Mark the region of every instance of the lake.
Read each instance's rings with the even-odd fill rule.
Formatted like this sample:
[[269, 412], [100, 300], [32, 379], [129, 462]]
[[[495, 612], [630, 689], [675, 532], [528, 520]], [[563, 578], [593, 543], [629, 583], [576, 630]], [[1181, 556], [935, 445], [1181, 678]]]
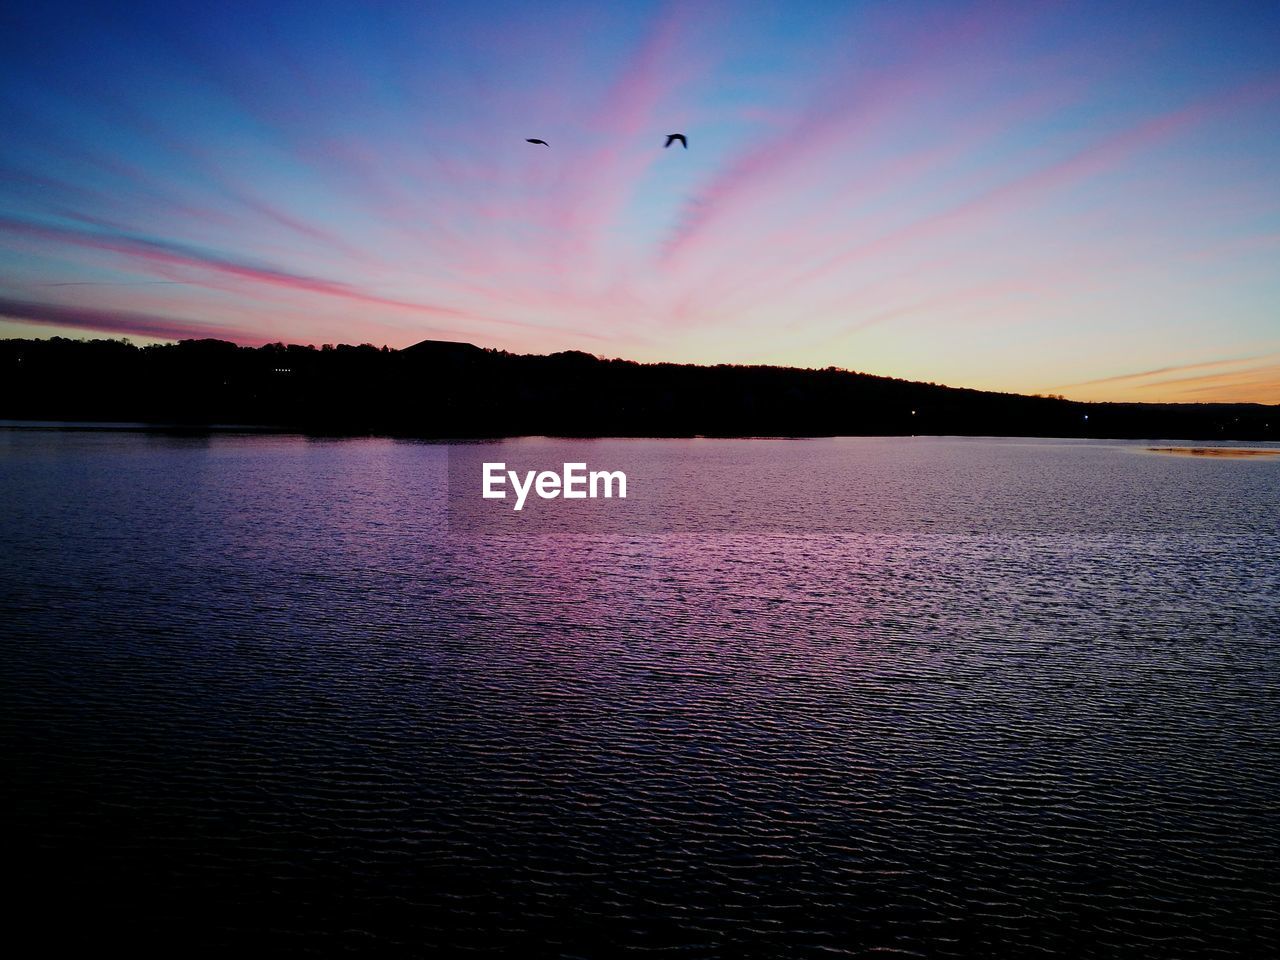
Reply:
[[[10, 935], [33, 929], [49, 947], [118, 944], [153, 953], [246, 949], [284, 954], [588, 956], [1233, 957], [1269, 955], [1280, 930], [1280, 457], [1160, 456], [1145, 443], [937, 438], [798, 440], [520, 440], [471, 445], [222, 433], [0, 429], [0, 705], [7, 862], [21, 890], [10, 902]], [[472, 517], [482, 460], [559, 466], [569, 460], [627, 469], [629, 499], [553, 505]]]

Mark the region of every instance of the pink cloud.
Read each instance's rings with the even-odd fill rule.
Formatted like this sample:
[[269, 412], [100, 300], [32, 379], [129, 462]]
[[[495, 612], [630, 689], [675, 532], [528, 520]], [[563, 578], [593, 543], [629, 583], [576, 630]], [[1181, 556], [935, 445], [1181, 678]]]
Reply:
[[[895, 65], [869, 72], [859, 58], [837, 73], [795, 121], [784, 125], [724, 169], [688, 201], [680, 221], [663, 246], [660, 261], [669, 265], [686, 255], [711, 226], [744, 201], [755, 199], [783, 174], [830, 153], [832, 149], [855, 137], [869, 138], [877, 128], [907, 112], [907, 102], [931, 88], [956, 84], [946, 55], [980, 39], [1001, 47], [1029, 18], [990, 10], [970, 10], [959, 16], [943, 11], [916, 25], [914, 35], [901, 41], [908, 53]], [[875, 36], [877, 24], [858, 29], [858, 34]]]
[[979, 221], [1006, 210], [1035, 203], [1052, 192], [1112, 168], [1132, 155], [1170, 139], [1179, 133], [1212, 118], [1250, 103], [1262, 102], [1280, 94], [1280, 77], [1272, 76], [1149, 119], [1087, 148], [1067, 159], [1011, 181], [941, 213], [926, 217], [840, 254], [792, 279], [788, 286], [815, 281], [861, 260], [929, 239], [948, 231], [963, 232], [974, 229]]
[[130, 334], [158, 339], [214, 338], [244, 343], [251, 339], [242, 330], [191, 320], [169, 318], [117, 310], [73, 306], [0, 298], [0, 316], [14, 321], [60, 326], [118, 334]]
[[[552, 268], [563, 282], [582, 272], [581, 263], [597, 253], [602, 234], [627, 205], [647, 169], [662, 157], [657, 143], [637, 143], [637, 138], [657, 131], [658, 107], [694, 73], [677, 56], [690, 24], [689, 9], [672, 3], [659, 13], [646, 37], [584, 125], [598, 145], [574, 155], [563, 168], [553, 194], [554, 200], [545, 214], [553, 232], [560, 238], [552, 259]], [[675, 121], [668, 114], [662, 118], [668, 125]]]
[[[970, 151], [1033, 117], [1044, 115], [1052, 108], [1073, 100], [1082, 90], [1082, 84], [1070, 83], [1048, 91], [1034, 91], [984, 115], [983, 122], [965, 124], [955, 137], [895, 156], [833, 191], [818, 210], [777, 230], [764, 230], [750, 236], [752, 254], [744, 254], [744, 258], [769, 256], [776, 268], [744, 284], [738, 263], [725, 267], [702, 283], [701, 300], [710, 299], [722, 307], [731, 303], [759, 303], [761, 286], [767, 289], [776, 283], [783, 257], [777, 251], [793, 251], [796, 258], [811, 259], [820, 228], [835, 216], [848, 217], [853, 205], [868, 203], [963, 158]], [[692, 297], [677, 309], [676, 316], [687, 325], [700, 312]]]
[[[294, 291], [333, 297], [371, 305], [403, 309], [439, 318], [475, 321], [524, 330], [546, 330], [542, 326], [514, 320], [486, 317], [457, 308], [376, 295], [340, 282], [295, 273], [265, 265], [238, 261], [181, 244], [130, 235], [79, 230], [0, 216], [0, 230], [91, 248], [121, 253], [163, 265], [200, 268], [214, 273]], [[590, 331], [572, 331], [576, 336], [597, 339], [603, 337]]]

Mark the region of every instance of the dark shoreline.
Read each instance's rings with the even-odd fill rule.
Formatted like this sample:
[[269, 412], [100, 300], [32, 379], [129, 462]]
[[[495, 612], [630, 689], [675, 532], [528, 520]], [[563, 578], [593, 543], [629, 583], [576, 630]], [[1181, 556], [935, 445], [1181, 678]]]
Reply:
[[402, 350], [365, 346], [310, 347], [275, 344], [254, 348], [207, 340], [139, 348], [123, 341], [0, 340], [0, 419], [86, 425], [137, 424], [142, 428], [193, 431], [291, 432], [320, 437], [380, 436], [448, 440], [543, 436], [570, 437], [710, 437], [961, 436], [1210, 441], [1280, 441], [1280, 405], [1089, 403], [1062, 398], [999, 393], [888, 378], [832, 368], [822, 370], [760, 366], [644, 364], [571, 352], [549, 355], [517, 355], [461, 343], [427, 341]]
[[1068, 441], [1091, 442], [1111, 441], [1133, 445], [1137, 448], [1146, 443], [1168, 445], [1141, 448], [1148, 452], [1206, 455], [1257, 452], [1261, 454], [1280, 455], [1280, 446], [1262, 446], [1270, 441], [1240, 440], [1221, 440], [1221, 447], [1205, 446], [1204, 442], [1184, 437], [1033, 436], [965, 434], [899, 434], [682, 436], [530, 434], [483, 436], [433, 436], [376, 432], [350, 433], [326, 433], [273, 425], [142, 422], [126, 423], [106, 421], [0, 420], [0, 431], [88, 433], [142, 433], [176, 437], [229, 436], [293, 437], [310, 440], [334, 440], [384, 439], [447, 445], [493, 443], [514, 440], [549, 440], [608, 441], [683, 440], [796, 441], [879, 439], [921, 439], [996, 440], [1014, 442]]

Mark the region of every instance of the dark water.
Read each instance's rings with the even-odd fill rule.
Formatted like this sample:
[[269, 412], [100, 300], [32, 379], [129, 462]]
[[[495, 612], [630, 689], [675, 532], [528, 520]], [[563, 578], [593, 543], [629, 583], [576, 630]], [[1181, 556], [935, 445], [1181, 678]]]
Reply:
[[963, 440], [727, 441], [575, 444], [595, 462], [623, 458], [689, 493], [688, 457], [709, 455], [745, 480], [733, 495], [743, 518], [771, 518], [795, 484], [817, 476], [830, 494], [793, 533], [737, 532], [725, 518], [676, 533], [476, 537], [447, 532], [446, 448], [414, 443], [0, 430], [0, 728], [10, 937], [34, 931], [45, 945], [120, 945], [164, 956], [194, 952], [555, 956], [1247, 957], [1271, 955], [1280, 932], [1280, 462], [1191, 459], [1143, 453], [1140, 445]]

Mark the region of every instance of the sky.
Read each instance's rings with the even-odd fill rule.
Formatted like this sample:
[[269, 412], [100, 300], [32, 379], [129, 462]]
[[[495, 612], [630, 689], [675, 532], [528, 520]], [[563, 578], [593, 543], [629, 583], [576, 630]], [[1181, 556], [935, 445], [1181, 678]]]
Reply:
[[[528, 353], [573, 349], [645, 361], [833, 366], [908, 379], [1089, 400], [1280, 402], [1280, 2], [778, 2], [152, 3], [127, 4], [5, 4], [0, 15], [0, 336], [128, 337], [138, 343], [208, 336], [241, 342], [410, 344], [433, 337]], [[688, 149], [662, 147], [672, 132], [687, 134]]]

